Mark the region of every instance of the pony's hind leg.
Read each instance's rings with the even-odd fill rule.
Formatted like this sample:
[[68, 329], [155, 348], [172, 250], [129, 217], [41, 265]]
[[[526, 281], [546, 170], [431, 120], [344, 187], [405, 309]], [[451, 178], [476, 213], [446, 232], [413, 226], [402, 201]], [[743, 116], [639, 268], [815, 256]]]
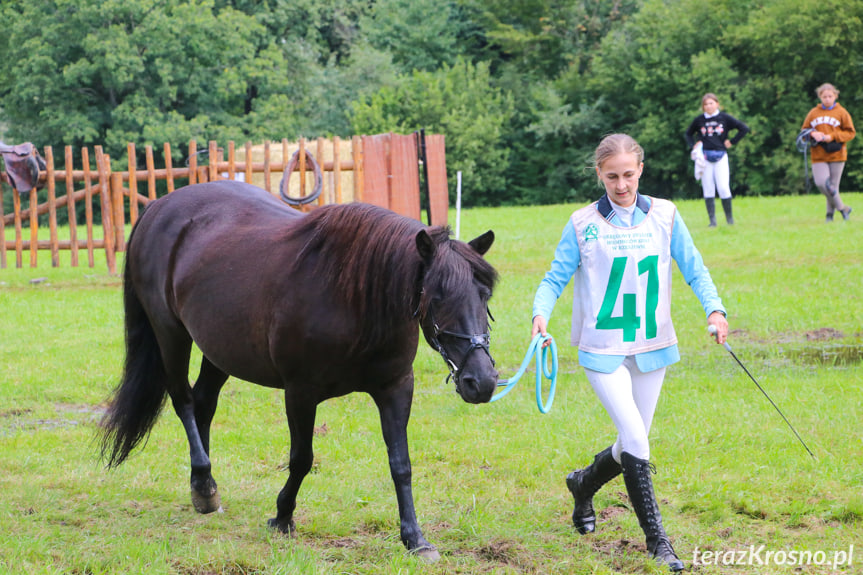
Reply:
[[313, 460], [313, 433], [317, 404], [306, 401], [296, 401], [286, 390], [285, 397], [285, 405], [290, 434], [289, 476], [277, 499], [277, 516], [268, 521], [269, 526], [289, 535], [294, 535], [296, 530], [293, 516], [296, 506], [296, 500], [302, 481], [312, 468]]
[[202, 360], [201, 369], [192, 391], [195, 409], [194, 413], [199, 433], [205, 452], [210, 455], [210, 426], [217, 408], [219, 394], [229, 375], [214, 366], [205, 355]]
[[[193, 418], [202, 449], [207, 459], [206, 465], [196, 466], [194, 460], [194, 450], [190, 449], [193, 461], [190, 481], [192, 502], [196, 510], [201, 513], [208, 513], [222, 510], [218, 487], [211, 473], [210, 448], [210, 431], [211, 423], [217, 407], [219, 392], [229, 376], [214, 366], [208, 358], [204, 357], [198, 377], [192, 390], [193, 406]], [[190, 447], [194, 440], [190, 438]]]
[[175, 412], [182, 423], [189, 443], [191, 470], [191, 500], [198, 513], [208, 513], [221, 510], [221, 504], [216, 483], [211, 474], [211, 464], [196, 421], [196, 412], [194, 395], [188, 379], [188, 374], [192, 340], [187, 332], [178, 329], [171, 331], [169, 335], [163, 331], [159, 339], [166, 370], [166, 387]]

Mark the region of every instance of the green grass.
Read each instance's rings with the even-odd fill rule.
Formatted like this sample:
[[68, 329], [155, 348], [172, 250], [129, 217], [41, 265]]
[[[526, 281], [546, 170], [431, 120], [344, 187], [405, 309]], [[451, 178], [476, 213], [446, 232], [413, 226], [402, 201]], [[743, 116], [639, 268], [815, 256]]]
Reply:
[[[444, 381], [447, 370], [438, 356], [423, 344], [416, 361], [417, 389], [409, 432], [417, 510], [424, 533], [440, 549], [442, 561], [429, 566], [406, 554], [399, 540], [397, 509], [376, 411], [369, 397], [357, 394], [324, 403], [318, 411], [315, 466], [300, 492], [297, 514], [298, 538], [291, 540], [265, 528], [286, 475], [288, 436], [279, 393], [233, 379], [226, 385], [213, 428], [213, 462], [226, 513], [203, 516], [194, 513], [189, 497], [188, 448], [178, 419], [168, 409], [156, 425], [147, 445], [116, 471], [104, 471], [92, 440], [105, 401], [119, 377], [123, 356], [120, 280], [107, 274], [103, 252], [97, 252], [97, 268], [50, 267], [50, 253], [39, 253], [39, 267], [0, 271], [0, 573], [294, 574], [325, 573], [664, 573], [644, 557], [643, 537], [618, 478], [598, 494], [595, 500], [600, 517], [597, 534], [580, 538], [570, 526], [571, 500], [562, 479], [615, 439], [614, 429], [592, 392], [568, 345], [571, 287], [559, 301], [549, 328], [560, 346], [560, 381], [550, 415], [537, 412], [530, 375], [502, 401], [476, 406], [465, 404]], [[699, 302], [675, 271], [673, 309], [683, 360], [669, 369], [651, 435], [656, 487], [668, 532], [688, 567], [696, 550], [735, 552], [763, 545], [772, 552], [856, 550], [853, 566], [751, 566], [702, 565], [694, 573], [858, 573], [863, 557], [863, 411], [861, 404], [863, 329], [863, 217], [824, 224], [822, 198], [815, 196], [734, 200], [737, 225], [708, 229], [702, 202], [677, 203], [728, 307], [733, 349], [789, 418], [819, 459], [812, 461], [772, 407], [723, 349], [711, 343]], [[488, 257], [502, 274], [493, 301], [492, 351], [505, 378], [516, 371], [529, 340], [531, 300], [573, 206], [467, 210], [461, 216], [463, 240], [493, 228], [498, 238]], [[863, 207], [862, 194], [843, 194], [849, 204]]]

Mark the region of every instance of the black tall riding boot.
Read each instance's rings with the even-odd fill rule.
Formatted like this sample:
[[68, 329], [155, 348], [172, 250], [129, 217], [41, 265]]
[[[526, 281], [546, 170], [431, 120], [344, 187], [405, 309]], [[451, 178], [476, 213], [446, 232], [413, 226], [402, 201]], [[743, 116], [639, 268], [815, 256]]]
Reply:
[[725, 198], [721, 200], [724, 212], [725, 212], [726, 220], [728, 224], [734, 224], [734, 221], [732, 213], [732, 198]]
[[663, 527], [661, 515], [656, 501], [651, 478], [651, 464], [646, 460], [637, 458], [624, 451], [621, 455], [622, 471], [628, 494], [641, 527], [646, 537], [646, 545], [650, 556], [660, 563], [666, 565], [674, 572], [684, 570], [684, 564], [676, 555], [669, 539]]
[[716, 227], [715, 208], [715, 198], [705, 198], [705, 202], [707, 211], [709, 218], [709, 227]]
[[592, 498], [603, 485], [621, 473], [621, 466], [613, 459], [612, 448], [608, 447], [595, 456], [593, 463], [584, 469], [574, 471], [567, 475], [566, 482], [568, 488], [574, 497], [575, 503], [572, 518], [576, 530], [582, 535], [595, 531], [596, 518], [592, 502]]

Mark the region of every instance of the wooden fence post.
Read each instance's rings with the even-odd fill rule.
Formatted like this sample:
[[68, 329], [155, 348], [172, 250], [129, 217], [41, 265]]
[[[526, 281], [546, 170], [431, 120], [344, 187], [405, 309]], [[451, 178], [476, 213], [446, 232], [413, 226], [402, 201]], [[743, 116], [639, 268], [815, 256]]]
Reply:
[[21, 198], [19, 193], [13, 185], [12, 189], [13, 197], [13, 205], [15, 233], [16, 268], [23, 268], [23, 234], [21, 216]]
[[[271, 180], [271, 144], [268, 139], [264, 144], [264, 188], [268, 191], [272, 193]], [[251, 157], [247, 158], [247, 162], [251, 162]]]
[[30, 191], [30, 207], [29, 211], [30, 217], [30, 242], [29, 246], [30, 256], [30, 262], [31, 268], [37, 268], [38, 240], [38, 196], [36, 187], [33, 187]]
[[208, 171], [209, 181], [213, 182], [219, 179], [218, 166], [218, 149], [216, 141], [212, 140], [209, 142], [208, 155]]
[[0, 183], [0, 269], [5, 269], [7, 266], [7, 253], [5, 235], [5, 218], [3, 196], [3, 187]]
[[437, 134], [433, 135], [426, 135], [426, 152], [430, 217], [432, 225], [446, 225], [448, 221], [449, 195], [446, 169], [445, 150], [445, 139], [443, 135]]
[[91, 268], [95, 266], [94, 256], [93, 219], [92, 196], [92, 180], [88, 148], [84, 147], [81, 152], [84, 176], [85, 190], [85, 218], [87, 233], [88, 264]]
[[[136, 148], [134, 143], [127, 144], [128, 180], [129, 197], [130, 211], [130, 221], [133, 226], [138, 219], [138, 203], [137, 180], [137, 167]], [[121, 180], [121, 191], [122, 189], [122, 178]], [[117, 245], [121, 245], [119, 241]]]
[[[325, 177], [324, 164], [325, 166], [324, 143], [324, 137], [318, 137], [316, 141], [317, 148], [316, 153], [316, 160], [321, 168], [323, 174]], [[321, 188], [321, 192], [316, 201], [316, 205], [320, 206], [325, 204], [327, 186], [326, 185], [326, 178], [322, 176]]]
[[341, 141], [338, 136], [334, 136], [333, 141], [333, 183], [334, 201], [338, 204], [342, 204], [341, 166], [341, 157], [340, 153]]
[[79, 247], [77, 233], [77, 219], [75, 198], [74, 191], [73, 162], [72, 147], [68, 145], [65, 148], [64, 160], [66, 177], [65, 178], [66, 187], [67, 207], [68, 220], [70, 235], [71, 264], [74, 268], [78, 266]]
[[166, 173], [167, 189], [169, 194], [175, 190], [174, 183], [172, 160], [170, 144], [166, 142], [164, 145], [164, 153]]
[[389, 168], [387, 159], [389, 134], [384, 134], [362, 137], [362, 157], [363, 175], [362, 182], [363, 190], [362, 201], [382, 207], [389, 208]]
[[191, 140], [189, 143], [188, 167], [189, 171], [188, 178], [189, 178], [188, 183], [190, 185], [197, 183], [197, 144], [195, 140]]
[[116, 260], [114, 248], [114, 229], [112, 217], [112, 204], [110, 194], [109, 182], [110, 176], [110, 166], [109, 159], [103, 152], [101, 146], [95, 146], [97, 166], [99, 176], [101, 209], [105, 252], [109, 273], [116, 274]]
[[155, 170], [153, 152], [152, 146], [148, 145], [145, 148], [146, 166], [147, 170], [148, 194], [147, 196], [150, 201], [154, 201], [157, 197]]
[[228, 148], [228, 157], [227, 161], [228, 165], [228, 178], [231, 180], [235, 180], [236, 172], [235, 145], [233, 141], [229, 141]]
[[351, 150], [354, 166], [354, 197], [355, 201], [363, 202], [365, 193], [364, 188], [365, 173], [363, 139], [359, 136], [353, 136]]
[[421, 212], [419, 196], [419, 177], [417, 147], [417, 132], [409, 135], [390, 134], [389, 173], [389, 199], [390, 209], [400, 214], [417, 220], [421, 220]]
[[111, 203], [113, 210], [112, 214], [114, 227], [115, 239], [115, 250], [119, 252], [125, 251], [125, 205], [123, 187], [123, 173], [110, 173], [110, 183]]
[[44, 148], [47, 174], [47, 199], [49, 211], [49, 227], [50, 247], [52, 267], [59, 267], [59, 252], [56, 210], [56, 189], [53, 150], [49, 145]]

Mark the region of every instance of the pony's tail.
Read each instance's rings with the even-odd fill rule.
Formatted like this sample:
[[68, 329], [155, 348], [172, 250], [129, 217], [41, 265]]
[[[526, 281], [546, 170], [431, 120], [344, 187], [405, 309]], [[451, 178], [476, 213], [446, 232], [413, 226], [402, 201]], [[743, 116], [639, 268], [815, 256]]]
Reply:
[[166, 374], [159, 346], [152, 326], [130, 280], [129, 248], [132, 240], [130, 236], [124, 275], [124, 294], [126, 354], [123, 378], [115, 390], [108, 410], [102, 420], [100, 436], [101, 456], [109, 468], [118, 466], [124, 462], [134, 448], [147, 438], [163, 407], [167, 393], [164, 383]]

